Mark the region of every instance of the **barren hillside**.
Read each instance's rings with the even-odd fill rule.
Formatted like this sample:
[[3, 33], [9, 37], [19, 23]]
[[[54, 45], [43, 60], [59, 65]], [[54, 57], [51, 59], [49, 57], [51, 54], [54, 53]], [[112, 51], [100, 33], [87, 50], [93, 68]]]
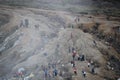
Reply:
[[[83, 79], [90, 80], [115, 80], [120, 78], [120, 24], [120, 20], [119, 16], [110, 15], [104, 14], [98, 10], [98, 12], [94, 12], [95, 14], [90, 13], [96, 7], [91, 5], [95, 2], [88, 0], [86, 2], [82, 0], [81, 1], [77, 0], [73, 1], [69, 0], [35, 0], [37, 1], [32, 0], [28, 4], [27, 0], [23, 5], [21, 1], [17, 2], [13, 0], [13, 2], [5, 0], [7, 3], [3, 2], [0, 6], [0, 80], [85, 80]], [[73, 65], [71, 65], [71, 60], [75, 61], [75, 67], [77, 70], [77, 75], [74, 74]], [[79, 55], [84, 55], [85, 60], [83, 61], [78, 60]], [[72, 57], [73, 49], [77, 54], [74, 60]], [[56, 77], [54, 74], [54, 69], [58, 71], [58, 75]], [[90, 67], [88, 67], [88, 62], [91, 61], [94, 63], [93, 65], [92, 62]], [[86, 77], [83, 76], [82, 73], [83, 69], [86, 73]], [[95, 71], [93, 74], [91, 70], [94, 66]], [[9, 2], [13, 6], [7, 6]], [[17, 73], [23, 71], [22, 75]], [[114, 13], [119, 15], [119, 11]], [[15, 7], [13, 4], [15, 4], [18, 6]], [[39, 6], [36, 8], [37, 4]], [[34, 5], [31, 4], [34, 3]], [[87, 10], [87, 15], [86, 13]]]

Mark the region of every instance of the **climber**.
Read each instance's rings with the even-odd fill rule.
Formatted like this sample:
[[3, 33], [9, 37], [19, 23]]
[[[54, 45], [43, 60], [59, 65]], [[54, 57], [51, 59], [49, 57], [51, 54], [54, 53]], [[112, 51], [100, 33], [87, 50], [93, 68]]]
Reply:
[[79, 56], [80, 61], [84, 61], [85, 60], [85, 56], [83, 54]]
[[77, 18], [76, 18], [74, 20], [77, 24]]
[[44, 70], [45, 77], [46, 79], [48, 75], [48, 71], [47, 68]]
[[50, 77], [54, 76], [51, 74], [53, 74], [52, 70], [50, 68], [48, 76]]
[[24, 75], [25, 71], [25, 69], [23, 68], [19, 68], [18, 71], [18, 75], [22, 77]]
[[85, 61], [85, 57], [86, 56], [82, 55], [82, 61]]
[[28, 19], [25, 19], [25, 26], [28, 27], [29, 23]]
[[71, 47], [69, 45], [69, 50], [68, 50], [70, 54], [71, 52]]
[[74, 61], [76, 55], [76, 51], [74, 50], [72, 56]]
[[93, 74], [95, 74], [95, 69], [96, 68], [92, 67], [91, 72]]
[[77, 75], [77, 68], [75, 67], [73, 67], [74, 74]]
[[77, 21], [79, 22], [80, 21], [80, 17], [78, 15]]
[[72, 47], [72, 53], [76, 50], [74, 49], [76, 48]]
[[97, 46], [97, 44], [95, 40], [93, 40], [94, 45]]
[[71, 40], [73, 38], [73, 34], [71, 32]]
[[75, 60], [71, 61], [72, 67], [75, 67], [75, 61], [73, 61]]
[[82, 71], [82, 74], [84, 78], [86, 77], [86, 73], [83, 69]]
[[58, 74], [58, 70], [56, 69], [54, 69], [53, 74], [55, 76], [59, 75]]
[[78, 60], [82, 61], [82, 55], [79, 55]]
[[88, 63], [88, 67], [92, 66], [91, 65], [89, 61]]
[[78, 58], [78, 62], [80, 59], [80, 55]]
[[93, 65], [94, 65], [94, 63], [91, 59], [90, 64]]
[[51, 69], [51, 65], [52, 64], [48, 63], [48, 69]]
[[52, 68], [56, 68], [56, 63], [52, 63]]
[[76, 56], [79, 62], [80, 59], [80, 56], [77, 52]]
[[20, 27], [24, 27], [23, 20], [21, 20]]

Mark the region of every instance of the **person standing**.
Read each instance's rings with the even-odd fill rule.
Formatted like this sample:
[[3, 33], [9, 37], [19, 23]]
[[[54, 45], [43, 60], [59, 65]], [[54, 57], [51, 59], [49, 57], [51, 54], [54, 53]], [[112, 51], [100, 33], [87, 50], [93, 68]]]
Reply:
[[25, 26], [28, 27], [29, 23], [28, 19], [25, 19]]
[[97, 44], [95, 40], [93, 40], [94, 46], [97, 46]]
[[91, 69], [91, 73], [94, 74], [95, 74], [95, 68], [93, 66]]
[[77, 75], [77, 68], [75, 67], [73, 67], [74, 74]]
[[53, 74], [55, 76], [59, 75], [58, 74], [58, 70], [56, 69], [54, 69]]
[[75, 61], [73, 61], [75, 60], [71, 61], [72, 67], [75, 67]]
[[74, 50], [72, 56], [74, 61], [76, 55], [76, 51]]
[[44, 70], [45, 78], [47, 78], [48, 74], [48, 70], [46, 69]]
[[86, 71], [82, 70], [82, 74], [85, 79], [86, 77]]
[[91, 65], [89, 61], [87, 64], [88, 64], [88, 67], [92, 66]]
[[21, 20], [20, 27], [24, 27], [23, 20]]

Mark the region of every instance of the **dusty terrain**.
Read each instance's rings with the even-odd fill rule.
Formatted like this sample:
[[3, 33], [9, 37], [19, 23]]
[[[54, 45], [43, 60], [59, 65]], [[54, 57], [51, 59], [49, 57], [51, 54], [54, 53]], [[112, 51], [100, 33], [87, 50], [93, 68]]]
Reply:
[[[71, 12], [64, 10], [62, 10], [62, 8], [54, 10], [50, 9], [42, 9], [30, 8], [22, 7], [22, 8], [6, 6], [1, 5], [0, 12], [0, 67], [0, 80], [21, 80], [21, 77], [16, 77], [14, 76], [18, 69], [23, 68], [25, 69], [26, 73], [24, 76], [24, 78], [32, 74], [31, 80], [84, 80], [84, 79], [81, 72], [84, 68], [87, 73], [87, 75], [86, 80], [115, 80], [119, 78], [120, 76], [120, 52], [119, 54], [120, 48], [120, 36], [119, 28], [120, 24], [119, 21], [120, 17], [112, 17], [108, 20], [106, 15], [102, 14], [97, 14], [99, 15], [93, 14], [80, 14]], [[56, 67], [60, 73], [61, 70], [64, 74], [64, 76], [60, 76], [44, 79], [44, 73], [41, 67], [42, 66], [43, 66], [47, 67], [49, 63], [52, 64], [56, 63]], [[70, 62], [72, 59], [72, 53], [71, 51], [73, 47], [74, 47], [78, 54], [84, 54], [85, 56], [85, 61], [81, 62], [76, 60], [76, 66], [78, 73], [77, 75], [74, 75]], [[96, 74], [92, 74], [87, 66], [87, 60], [90, 60], [89, 59], [95, 62], [96, 66]], [[28, 25], [23, 25], [22, 23], [27, 19], [28, 21]], [[114, 39], [116, 39], [114, 41], [108, 40], [110, 36]], [[80, 20], [76, 22], [75, 18], [79, 16]], [[94, 40], [96, 42], [96, 46], [94, 42]], [[117, 33], [116, 31], [116, 27], [117, 27]], [[97, 25], [97, 30], [96, 28]]]

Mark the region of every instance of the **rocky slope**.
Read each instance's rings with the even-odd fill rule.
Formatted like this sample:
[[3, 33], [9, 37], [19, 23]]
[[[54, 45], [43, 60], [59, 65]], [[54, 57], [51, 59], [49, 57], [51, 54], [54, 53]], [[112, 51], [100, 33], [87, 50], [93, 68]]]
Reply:
[[[0, 25], [1, 23], [0, 32], [0, 80], [5, 80], [3, 79], [10, 80], [16, 80], [20, 79], [20, 77], [16, 77], [15, 74], [20, 68], [24, 68], [26, 73], [25, 72], [24, 78], [30, 76], [31, 73], [32, 75], [31, 79], [34, 80], [43, 80], [44, 78], [44, 73], [41, 66], [47, 67], [49, 63], [50, 64], [56, 64], [56, 68], [64, 73], [64, 76], [59, 76], [51, 78], [48, 79], [51, 80], [77, 80], [84, 79], [82, 76], [81, 72], [83, 68], [86, 70], [87, 74], [86, 80], [115, 80], [120, 77], [119, 74], [120, 74], [119, 70], [120, 59], [119, 61], [120, 56], [114, 47], [114, 46], [110, 45], [103, 40], [101, 40], [95, 36], [93, 35], [94, 31], [92, 27], [97, 23], [101, 24], [98, 32], [95, 33], [99, 34], [99, 33], [102, 29], [105, 34], [110, 33], [111, 29], [109, 26], [113, 23], [112, 25], [115, 26], [119, 26], [119, 21], [109, 21], [105, 19], [106, 15], [99, 15], [99, 16], [89, 14], [85, 15], [81, 14], [73, 13], [65, 11], [61, 11], [61, 8], [57, 10], [58, 9], [54, 7], [56, 10], [52, 10], [29, 8], [22, 7], [22, 8], [6, 6], [1, 6], [0, 11]], [[82, 62], [80, 61], [76, 61], [76, 65], [78, 73], [78, 75], [74, 75], [70, 62], [72, 59], [72, 54], [71, 52], [72, 48], [76, 48], [75, 49], [79, 55], [84, 54], [86, 60]], [[87, 66], [87, 60], [93, 60], [96, 66], [96, 70], [95, 70], [97, 74], [92, 74]], [[81, 21], [76, 22], [75, 19], [79, 14], [80, 20]], [[61, 3], [62, 0], [59, 3], [55, 0], [53, 4]], [[49, 3], [49, 1], [45, 2], [41, 0], [41, 1], [45, 3]], [[115, 19], [117, 18], [119, 17], [115, 17]], [[90, 33], [86, 33], [86, 31], [88, 32]], [[74, 2], [73, 0], [72, 5]]]

